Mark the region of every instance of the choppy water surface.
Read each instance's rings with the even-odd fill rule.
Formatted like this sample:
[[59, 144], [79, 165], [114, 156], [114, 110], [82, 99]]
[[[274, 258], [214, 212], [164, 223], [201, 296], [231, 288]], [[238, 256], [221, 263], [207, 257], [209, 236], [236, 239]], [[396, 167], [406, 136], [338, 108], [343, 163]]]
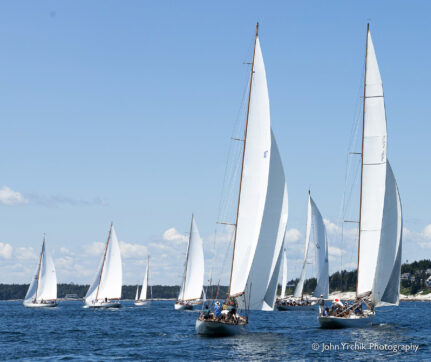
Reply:
[[[196, 360], [241, 359], [273, 360], [278, 359], [362, 359], [431, 360], [431, 303], [417, 302], [401, 303], [399, 308], [379, 309], [374, 327], [365, 329], [323, 330], [319, 328], [315, 312], [251, 312], [248, 333], [242, 336], [218, 338], [205, 338], [197, 336], [194, 329], [197, 311], [174, 311], [173, 302], [154, 302], [149, 306], [135, 307], [132, 302], [123, 302], [123, 308], [116, 310], [95, 310], [83, 309], [80, 302], [62, 302], [57, 308], [42, 310], [24, 308], [21, 302], [0, 302], [0, 360], [25, 359], [52, 360], [101, 360], [122, 359], [127, 360], [146, 359], [150, 360], [165, 359], [192, 359]], [[374, 348], [407, 348], [413, 344], [419, 346], [417, 352], [409, 351], [378, 350]], [[378, 346], [370, 348], [370, 343], [374, 343]], [[330, 350], [322, 351], [322, 347]]]

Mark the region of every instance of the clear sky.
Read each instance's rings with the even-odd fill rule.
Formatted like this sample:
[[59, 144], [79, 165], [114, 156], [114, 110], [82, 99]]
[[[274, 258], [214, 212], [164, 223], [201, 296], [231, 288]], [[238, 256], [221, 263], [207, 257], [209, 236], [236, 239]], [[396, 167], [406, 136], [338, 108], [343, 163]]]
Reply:
[[123, 249], [125, 283], [136, 283], [143, 277], [145, 255], [152, 254], [152, 283], [178, 284], [181, 277], [190, 217], [194, 213], [207, 248], [214, 230], [230, 138], [241, 107], [249, 70], [243, 63], [251, 60], [255, 22], [260, 21], [260, 37], [267, 73], [271, 107], [271, 119], [284, 164], [289, 194], [289, 276], [298, 276], [303, 244], [307, 191], [310, 184], [314, 199], [327, 220], [331, 249], [331, 271], [339, 268], [341, 255], [345, 267], [354, 267], [355, 232], [349, 229], [345, 243], [339, 242], [339, 219], [352, 124], [358, 119], [364, 60], [366, 24], [369, 20], [384, 85], [388, 130], [388, 155], [398, 182], [403, 204], [404, 227], [403, 261], [431, 257], [430, 131], [431, 37], [431, 3], [427, 1], [248, 1], [197, 1], [14, 1], [0, 3], [0, 114], [2, 135], [0, 145], [0, 282], [29, 282], [35, 267], [44, 231], [55, 261], [60, 282], [90, 282], [97, 267], [110, 222], [114, 222]]

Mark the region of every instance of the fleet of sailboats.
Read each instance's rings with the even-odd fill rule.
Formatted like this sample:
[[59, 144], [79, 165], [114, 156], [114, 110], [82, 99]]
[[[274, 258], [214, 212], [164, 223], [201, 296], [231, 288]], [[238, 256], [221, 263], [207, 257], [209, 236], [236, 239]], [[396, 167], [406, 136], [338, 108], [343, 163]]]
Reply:
[[48, 307], [55, 307], [57, 304], [57, 282], [55, 266], [51, 257], [46, 250], [46, 246], [45, 237], [44, 237], [40, 254], [39, 261], [36, 270], [35, 275], [30, 284], [24, 300], [24, 306], [33, 308]]
[[387, 158], [387, 137], [386, 120], [383, 87], [374, 47], [368, 24], [367, 29], [364, 86], [361, 167], [361, 179], [359, 217], [358, 256], [356, 302], [350, 306], [350, 310], [334, 315], [323, 315], [323, 308], [320, 308], [318, 320], [321, 326], [325, 328], [356, 327], [371, 326], [375, 315], [375, 307], [399, 304], [402, 237], [402, 210], [400, 197], [394, 174]]
[[[285, 236], [288, 216], [288, 199], [286, 181], [281, 158], [271, 124], [268, 87], [257, 23], [251, 65], [246, 119], [243, 139], [235, 139], [242, 142], [242, 157], [233, 236], [233, 245], [227, 298], [222, 307], [217, 303], [218, 313], [201, 312], [195, 326], [197, 334], [212, 336], [234, 335], [245, 331], [249, 321], [249, 310], [272, 311], [276, 305], [279, 310], [295, 310], [314, 309], [316, 302], [304, 302], [304, 284], [310, 257], [310, 249], [314, 249], [317, 284], [312, 296], [315, 301], [320, 296], [318, 322], [322, 328], [371, 327], [375, 314], [375, 308], [399, 304], [402, 239], [402, 210], [400, 196], [394, 174], [387, 158], [387, 134], [383, 87], [371, 34], [367, 25], [362, 127], [361, 174], [359, 211], [358, 254], [356, 300], [351, 305], [328, 314], [323, 301], [329, 298], [328, 240], [324, 220], [309, 190], [304, 253], [301, 274], [293, 295], [286, 296], [287, 272], [287, 261]], [[114, 227], [111, 223], [101, 260], [94, 279], [84, 299], [84, 308], [119, 308], [122, 292], [122, 262], [119, 242]], [[193, 309], [196, 304], [206, 300], [204, 289], [204, 258], [203, 241], [199, 233], [195, 219], [192, 214], [183, 278], [175, 306], [176, 310]], [[53, 307], [57, 306], [57, 281], [54, 263], [47, 250], [44, 237], [36, 271], [24, 299], [24, 306], [34, 308]], [[134, 304], [141, 307], [152, 300], [146, 295], [149, 288], [149, 260], [148, 256], [141, 292], [137, 286]], [[282, 271], [281, 295], [275, 299], [281, 267]]]
[[140, 295], [138, 298], [139, 288], [139, 286], [137, 286], [136, 295], [134, 304], [137, 306], [141, 306], [149, 304], [151, 300], [147, 298], [147, 294], [149, 275], [149, 257], [148, 255], [144, 279]]
[[191, 310], [201, 297], [203, 292], [204, 272], [204, 260], [203, 243], [198, 230], [194, 216], [192, 215], [186, 258], [184, 274], [182, 283], [177, 301], [173, 307], [177, 310], [185, 310], [183, 309]]
[[315, 303], [307, 298], [304, 300], [303, 290], [306, 276], [307, 266], [309, 263], [310, 246], [314, 247], [315, 255], [315, 264], [317, 271], [316, 280], [317, 278], [317, 284], [312, 296], [314, 297], [327, 299], [329, 294], [329, 276], [328, 253], [328, 243], [325, 225], [321, 214], [309, 191], [308, 196], [308, 203], [305, 241], [304, 258], [300, 278], [296, 286], [293, 296], [285, 297], [277, 301], [277, 306], [278, 310], [295, 310], [314, 309]]

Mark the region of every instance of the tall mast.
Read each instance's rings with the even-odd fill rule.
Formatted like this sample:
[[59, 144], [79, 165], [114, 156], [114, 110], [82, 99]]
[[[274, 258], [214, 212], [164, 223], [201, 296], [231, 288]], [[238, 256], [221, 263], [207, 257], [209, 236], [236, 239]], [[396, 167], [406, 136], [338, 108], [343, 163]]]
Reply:
[[36, 287], [35, 300], [37, 299], [38, 288], [40, 276], [41, 266], [41, 262], [45, 246], [45, 235], [44, 233], [44, 237], [41, 251], [40, 256], [38, 269], [37, 276], [37, 283]]
[[96, 302], [98, 298], [99, 288], [100, 290], [100, 284], [103, 272], [108, 247], [111, 236], [111, 233], [113, 224], [111, 221], [111, 225], [109, 230], [108, 237], [105, 248], [101, 271], [99, 276], [99, 280], [96, 295]]
[[358, 242], [358, 255], [357, 270], [356, 293], [357, 295], [358, 289], [359, 270], [360, 252], [361, 226], [362, 206], [362, 197], [363, 175], [364, 153], [364, 140], [365, 112], [366, 90], [367, 65], [368, 47], [369, 25], [368, 22], [367, 26], [366, 41], [365, 66], [364, 81], [363, 106], [362, 132], [362, 140], [361, 163], [361, 171], [360, 194], [360, 200], [359, 219]]
[[185, 270], [184, 275], [182, 291], [182, 299], [184, 302], [184, 292], [186, 279], [188, 266], [189, 253], [190, 247], [191, 238], [192, 232], [192, 228], [194, 215], [192, 214], [191, 224], [190, 226], [189, 239], [187, 251], [186, 260]]
[[[149, 254], [147, 257], [147, 266], [146, 281], [147, 287], [148, 289], [149, 273]], [[147, 295], [147, 291], [145, 291], [146, 293], [146, 297]], [[148, 299], [148, 298], [149, 297], [145, 298]]]
[[241, 172], [239, 190], [236, 216], [234, 236], [233, 250], [231, 270], [230, 277], [229, 286], [228, 297], [230, 297], [230, 293], [232, 277], [233, 266], [234, 264], [235, 250], [237, 234], [237, 226], [238, 222], [239, 212], [241, 197], [241, 192], [243, 175], [245, 155], [247, 135], [248, 125], [250, 106], [251, 94], [253, 78], [255, 57], [256, 44], [258, 36], [259, 23], [257, 23], [256, 26], [254, 46], [252, 64], [250, 76], [250, 80], [248, 101], [246, 121], [245, 129], [244, 133], [243, 150], [242, 157]]

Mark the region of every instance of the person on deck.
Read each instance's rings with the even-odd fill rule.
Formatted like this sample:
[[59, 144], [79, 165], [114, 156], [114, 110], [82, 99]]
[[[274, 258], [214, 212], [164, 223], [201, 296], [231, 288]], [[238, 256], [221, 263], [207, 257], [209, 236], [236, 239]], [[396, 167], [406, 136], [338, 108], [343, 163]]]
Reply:
[[220, 318], [221, 316], [221, 309], [222, 311], [220, 304], [221, 303], [217, 301], [215, 304], [215, 306], [214, 313], [216, 318]]
[[204, 319], [210, 319], [210, 312], [208, 304], [207, 305], [206, 303], [205, 308], [203, 312]]

